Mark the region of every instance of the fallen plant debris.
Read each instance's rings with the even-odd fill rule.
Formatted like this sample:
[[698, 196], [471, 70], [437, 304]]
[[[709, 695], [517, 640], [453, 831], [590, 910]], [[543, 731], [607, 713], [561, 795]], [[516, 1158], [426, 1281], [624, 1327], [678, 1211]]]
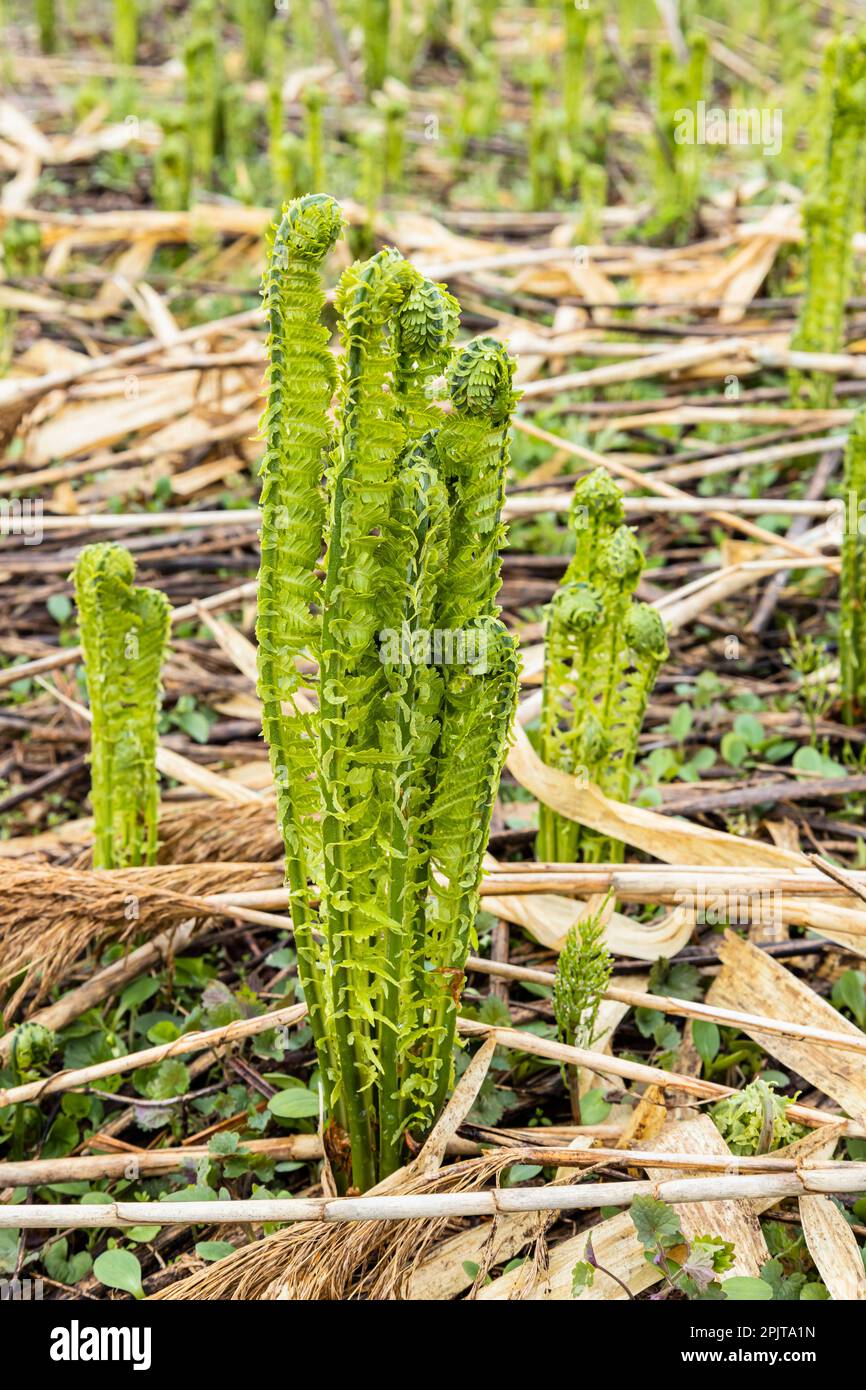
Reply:
[[38, 1278], [48, 1300], [520, 1300], [631, 1303], [863, 1301], [866, 1297], [866, 755], [863, 609], [866, 29], [856, 0], [777, 7], [619, 0], [617, 5], [320, 3], [124, 0], [92, 11], [9, 0], [0, 19], [0, 872], [0, 1293]]

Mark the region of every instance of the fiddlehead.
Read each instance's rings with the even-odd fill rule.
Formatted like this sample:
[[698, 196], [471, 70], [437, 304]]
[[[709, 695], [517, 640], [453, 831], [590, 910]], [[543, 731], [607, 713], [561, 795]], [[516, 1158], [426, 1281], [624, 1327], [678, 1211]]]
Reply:
[[448, 583], [439, 613], [440, 627], [457, 630], [476, 617], [497, 612], [495, 600], [499, 587], [499, 552], [505, 536], [501, 520], [508, 455], [508, 432], [516, 396], [513, 386], [514, 364], [501, 343], [491, 338], [476, 338], [458, 354], [449, 373], [449, 391], [453, 409], [438, 432], [437, 447], [443, 477], [448, 483], [453, 507]]
[[[576, 485], [570, 516], [577, 546], [561, 587], [551, 605], [547, 622], [541, 730], [541, 757], [551, 766], [599, 786], [606, 794], [628, 800], [635, 754], [649, 695], [667, 651], [663, 627], [656, 611], [632, 600], [644, 561], [634, 534], [621, 521], [623, 510], [620, 490], [600, 468]], [[538, 857], [550, 861], [618, 859], [622, 848], [542, 805], [539, 814]]]
[[[866, 172], [866, 40], [859, 34], [832, 40], [826, 51], [819, 102], [818, 145], [811, 181], [813, 190], [803, 206], [806, 237], [806, 285], [797, 329], [792, 339], [792, 349], [815, 353], [840, 352], [844, 338], [845, 303], [850, 290], [853, 266], [853, 236], [861, 224]], [[816, 372], [808, 380], [797, 370], [790, 375], [793, 401], [828, 408], [834, 399], [834, 377]]]
[[861, 533], [861, 504], [866, 498], [866, 410], [861, 410], [855, 417], [849, 432], [844, 461], [844, 485], [845, 527], [841, 545], [842, 565], [840, 580], [840, 616], [838, 642], [845, 718], [850, 724], [866, 707], [866, 538]]
[[121, 546], [111, 543], [86, 546], [77, 559], [74, 578], [92, 719], [91, 777], [94, 818], [94, 867], [99, 868], [125, 868], [156, 862], [158, 795], [156, 767], [156, 750], [161, 668], [168, 637], [170, 606], [161, 592], [133, 587], [135, 568], [132, 556]]
[[423, 969], [415, 975], [419, 1004], [415, 1029], [407, 1031], [402, 1041], [405, 1052], [413, 1057], [413, 1066], [406, 1068], [402, 1096], [407, 1105], [406, 1124], [428, 1126], [444, 1099], [450, 1082], [453, 1044], [465, 961], [473, 941], [484, 848], [517, 698], [519, 665], [516, 643], [498, 618], [481, 617], [466, 629], [468, 666], [449, 670], [446, 683], [435, 792], [430, 809], [429, 843], [431, 873], [425, 921]]
[[262, 519], [257, 628], [259, 681], [258, 688], [277, 795], [278, 814], [286, 850], [286, 870], [299, 959], [299, 970], [321, 1056], [325, 1048], [325, 1023], [321, 969], [313, 939], [310, 882], [319, 868], [321, 854], [315, 827], [322, 803], [315, 773], [318, 764], [317, 731], [298, 695], [301, 683], [296, 660], [307, 650], [315, 652], [319, 637], [320, 584], [316, 572], [323, 546], [324, 504], [321, 485], [331, 438], [327, 415], [335, 383], [334, 363], [320, 319], [325, 300], [319, 267], [341, 232], [341, 210], [332, 199], [313, 195], [287, 205], [274, 235], [263, 290], [268, 326], [267, 404], [261, 423], [265, 449], [260, 469]]
[[[451, 376], [453, 410], [447, 417], [431, 403], [430, 385], [446, 363], [457, 324], [457, 303], [389, 248], [344, 272], [335, 297], [344, 349], [337, 382], [336, 423], [331, 440], [326, 415], [335, 377], [319, 316], [323, 300], [317, 269], [340, 227], [336, 204], [311, 196], [288, 207], [275, 237], [265, 289], [271, 358], [262, 497], [262, 566], [259, 591], [260, 694], [278, 792], [299, 964], [336, 1131], [349, 1141], [352, 1183], [365, 1188], [383, 1174], [400, 1164], [403, 1130], [412, 1120], [428, 1125], [448, 1083], [454, 1024], [439, 986], [462, 968], [474, 919], [481, 859], [516, 692], [515, 645], [492, 616], [499, 579], [498, 547], [512, 368], [500, 345], [482, 341], [457, 356]], [[318, 708], [300, 708], [297, 658], [305, 652], [318, 660]], [[324, 583], [315, 578], [322, 542], [326, 547]], [[455, 579], [455, 553], [468, 571]], [[460, 621], [444, 628], [443, 613]]]

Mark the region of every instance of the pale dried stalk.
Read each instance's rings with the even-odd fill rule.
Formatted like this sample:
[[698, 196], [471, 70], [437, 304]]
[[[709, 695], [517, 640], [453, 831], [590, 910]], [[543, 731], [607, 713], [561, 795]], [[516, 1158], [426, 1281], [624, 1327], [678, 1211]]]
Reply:
[[[768, 1034], [823, 1043], [827, 1046], [866, 1053], [866, 1034], [847, 1033], [750, 1013], [741, 1010], [665, 996], [610, 984], [602, 997], [638, 1008], [645, 1008], [681, 1017], [709, 1021], [740, 1028], [758, 1028]], [[554, 972], [496, 963], [477, 957], [468, 957], [466, 968], [493, 976], [532, 982], [552, 986], [555, 978]]]
[[[478, 1037], [495, 1037], [497, 1042], [508, 1049], [588, 1068], [598, 1073], [671, 1089], [708, 1099], [716, 1100], [736, 1093], [736, 1088], [729, 1088], [694, 1077], [626, 1059], [573, 1047], [513, 1029], [493, 1027], [466, 1019], [459, 1019], [458, 1030], [464, 1035]], [[811, 1127], [837, 1124], [841, 1117], [837, 1114], [794, 1103], [786, 1111], [791, 1118]], [[866, 1136], [866, 1127], [848, 1119], [844, 1133], [851, 1136]]]
[[[205, 1144], [154, 1150], [131, 1150], [123, 1152], [58, 1158], [0, 1162], [0, 1187], [33, 1187], [71, 1181], [128, 1178], [143, 1178], [193, 1169], [200, 1160], [213, 1157]], [[277, 1138], [243, 1141], [243, 1149], [254, 1154], [264, 1154], [276, 1160], [313, 1161], [322, 1158], [322, 1142], [317, 1134], [298, 1134]]]
[[779, 1199], [813, 1193], [842, 1193], [860, 1191], [866, 1184], [866, 1164], [835, 1163], [789, 1173], [683, 1179], [552, 1186], [541, 1188], [512, 1188], [425, 1195], [406, 1194], [345, 1198], [307, 1198], [197, 1202], [125, 1202], [83, 1205], [0, 1205], [0, 1228], [46, 1229], [121, 1228], [143, 1224], [176, 1225], [203, 1225], [320, 1222], [399, 1221], [449, 1217], [462, 1218], [526, 1212], [588, 1210], [606, 1206], [629, 1206], [636, 1197], [648, 1196], [673, 1204], [726, 1200]]
[[156, 1046], [74, 1070], [63, 1071], [43, 1079], [0, 1090], [0, 1108], [26, 1101], [38, 1100], [47, 1095], [71, 1090], [101, 1079], [158, 1064], [167, 1059], [230, 1044], [282, 1026], [288, 1027], [300, 1022], [306, 1016], [306, 1004], [297, 1004], [252, 1018], [237, 1020], [221, 1027], [185, 1034], [170, 1043]]

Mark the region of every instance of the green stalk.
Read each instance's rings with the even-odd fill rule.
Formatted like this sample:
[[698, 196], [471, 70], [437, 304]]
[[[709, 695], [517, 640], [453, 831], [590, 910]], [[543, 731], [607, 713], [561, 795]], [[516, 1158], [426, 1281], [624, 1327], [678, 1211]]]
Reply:
[[[620, 490], [601, 468], [577, 484], [570, 514], [577, 547], [548, 617], [541, 724], [541, 752], [544, 762], [564, 772], [585, 777], [607, 794], [627, 800], [637, 745], [649, 695], [667, 651], [662, 624], [655, 611], [631, 600], [644, 562], [639, 545], [630, 530], [620, 523], [623, 512]], [[543, 806], [539, 818], [538, 857], [558, 862], [616, 860], [622, 856], [622, 846]]]
[[840, 616], [838, 637], [844, 717], [848, 724], [853, 724], [866, 708], [866, 537], [861, 535], [860, 526], [863, 515], [860, 507], [866, 500], [866, 409], [860, 409], [852, 422], [845, 451], [843, 488], [845, 525], [841, 546], [842, 566], [840, 581]]
[[286, 871], [301, 981], [322, 1070], [335, 1091], [340, 1073], [328, 1039], [324, 966], [314, 940], [315, 914], [311, 904], [310, 881], [319, 870], [313, 831], [320, 809], [320, 800], [313, 774], [316, 766], [315, 735], [309, 716], [298, 711], [296, 697], [301, 682], [295, 660], [318, 642], [318, 622], [314, 615], [320, 588], [315, 572], [322, 551], [324, 515], [321, 481], [331, 440], [326, 416], [335, 381], [334, 364], [320, 320], [325, 301], [319, 267], [339, 235], [342, 222], [339, 206], [327, 197], [311, 196], [287, 207], [275, 234], [263, 289], [268, 322], [268, 400], [261, 427], [267, 444], [260, 469], [262, 525], [257, 627], [259, 674], [258, 686], [277, 795], [278, 814], [286, 849]]
[[112, 542], [87, 546], [79, 553], [74, 572], [76, 596], [92, 717], [91, 790], [94, 815], [94, 868], [126, 868], [155, 863], [157, 849], [158, 791], [156, 753], [161, 667], [168, 639], [170, 607], [163, 593], [133, 586], [135, 563], [129, 552]]
[[[816, 123], [816, 154], [810, 176], [810, 194], [803, 207], [806, 238], [806, 284], [797, 329], [792, 339], [793, 350], [820, 353], [840, 352], [844, 342], [845, 304], [851, 287], [853, 270], [853, 236], [862, 224], [864, 193], [866, 189], [866, 36], [858, 34], [831, 41], [826, 52]], [[790, 377], [793, 402], [827, 408], [834, 402], [835, 380], [830, 374], [814, 373], [808, 379], [795, 370]]]
[[114, 52], [117, 63], [123, 66], [131, 66], [135, 64], [138, 41], [138, 0], [115, 0], [114, 9]]

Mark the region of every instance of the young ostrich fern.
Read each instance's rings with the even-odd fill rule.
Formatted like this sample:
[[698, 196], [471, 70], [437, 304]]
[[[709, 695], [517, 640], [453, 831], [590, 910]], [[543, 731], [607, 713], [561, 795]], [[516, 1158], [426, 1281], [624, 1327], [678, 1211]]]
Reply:
[[133, 586], [135, 563], [127, 549], [111, 542], [89, 545], [80, 552], [73, 572], [92, 719], [91, 778], [95, 827], [94, 868], [115, 869], [154, 863], [157, 849], [158, 785], [155, 765], [160, 687], [160, 672], [168, 639], [170, 607], [162, 592]]
[[[482, 338], [451, 356], [459, 306], [444, 289], [427, 281], [392, 248], [345, 270], [335, 298], [344, 350], [338, 371], [320, 320], [325, 300], [319, 267], [342, 230], [338, 204], [313, 194], [288, 205], [276, 231], [264, 284], [270, 359], [262, 483], [262, 556], [259, 593], [259, 690], [277, 792], [299, 969], [327, 1092], [329, 1152], [341, 1185], [364, 1189], [400, 1165], [405, 1132], [426, 1133], [448, 1091], [462, 974], [473, 936], [483, 852], [518, 686], [515, 644], [496, 615], [502, 506], [513, 366], [500, 344]], [[446, 366], [451, 408], [447, 416], [431, 404], [429, 389]], [[303, 694], [297, 662], [304, 655], [318, 666], [315, 703]], [[328, 416], [336, 387], [336, 423]]]
[[[548, 765], [593, 783], [617, 800], [628, 800], [637, 743], [650, 694], [668, 650], [663, 625], [656, 610], [632, 599], [644, 563], [634, 534], [623, 523], [624, 514], [621, 491], [601, 467], [585, 477], [575, 488], [570, 518], [577, 548], [550, 608], [547, 627], [541, 729], [541, 756]], [[539, 859], [557, 862], [618, 860], [623, 846], [599, 836], [541, 804], [537, 851]]]
[[[811, 178], [812, 191], [803, 206], [806, 238], [806, 285], [798, 325], [791, 346], [797, 350], [816, 353], [840, 352], [844, 341], [845, 303], [852, 284], [853, 258], [852, 237], [861, 225], [866, 175], [866, 36], [853, 35], [833, 40], [827, 47], [816, 123], [818, 147]], [[834, 377], [825, 373], [814, 373], [807, 380], [797, 371], [790, 376], [793, 403], [810, 404], [823, 409], [831, 405], [834, 398]]]
[[839, 659], [845, 720], [851, 724], [866, 711], [866, 537], [860, 534], [860, 505], [866, 498], [866, 409], [861, 409], [852, 422], [846, 447], [844, 465], [844, 491], [846, 524], [842, 544], [842, 565], [840, 581]]
[[[554, 1013], [560, 1038], [565, 1045], [588, 1049], [595, 1043], [599, 1007], [612, 973], [612, 957], [605, 943], [603, 922], [604, 904], [600, 910], [581, 921], [569, 931], [557, 962], [553, 995]], [[578, 1125], [580, 1121], [579, 1068], [568, 1064], [566, 1071], [573, 1119]]]

